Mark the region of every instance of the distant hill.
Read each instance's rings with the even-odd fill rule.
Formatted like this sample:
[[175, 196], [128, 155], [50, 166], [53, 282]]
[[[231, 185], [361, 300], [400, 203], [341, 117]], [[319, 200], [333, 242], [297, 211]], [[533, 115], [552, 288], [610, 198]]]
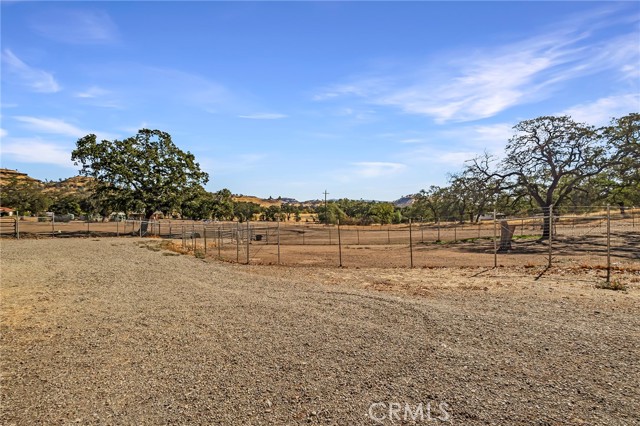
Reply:
[[12, 179], [16, 179], [18, 181], [23, 181], [30, 182], [36, 184], [40, 186], [44, 186], [43, 182], [37, 179], [31, 177], [25, 173], [22, 173], [16, 170], [4, 168], [0, 168], [0, 186], [8, 184]]
[[397, 200], [393, 201], [394, 206], [400, 208], [412, 206], [415, 201], [415, 199], [413, 195], [406, 195]]

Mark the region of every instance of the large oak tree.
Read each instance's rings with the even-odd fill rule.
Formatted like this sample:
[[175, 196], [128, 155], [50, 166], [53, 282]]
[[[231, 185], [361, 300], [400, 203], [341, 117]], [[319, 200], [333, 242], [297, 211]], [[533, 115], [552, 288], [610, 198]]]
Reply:
[[[113, 200], [114, 207], [143, 212], [145, 218], [150, 219], [156, 211], [168, 213], [180, 208], [186, 195], [193, 193], [196, 188], [207, 183], [209, 175], [202, 171], [193, 154], [181, 150], [173, 143], [169, 134], [158, 130], [141, 129], [136, 135], [122, 140], [97, 140], [96, 135], [90, 134], [78, 140], [76, 149], [72, 153], [72, 159], [76, 165], [82, 165], [81, 174], [95, 178], [97, 182], [96, 193], [106, 195], [105, 200]], [[146, 223], [143, 223], [142, 233], [146, 232]]]

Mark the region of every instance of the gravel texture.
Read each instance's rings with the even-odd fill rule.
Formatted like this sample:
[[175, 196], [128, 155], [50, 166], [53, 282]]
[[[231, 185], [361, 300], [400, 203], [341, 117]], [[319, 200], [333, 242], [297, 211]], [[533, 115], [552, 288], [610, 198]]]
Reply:
[[[623, 274], [616, 278], [628, 284], [627, 292], [595, 289], [593, 273], [540, 277], [527, 271], [468, 269], [326, 269], [231, 265], [160, 250], [158, 240], [103, 239], [1, 241], [1, 424], [223, 424], [227, 425], [364, 424], [549, 425], [640, 425], [640, 292], [637, 275]], [[419, 403], [423, 406], [423, 417], [414, 417]]]

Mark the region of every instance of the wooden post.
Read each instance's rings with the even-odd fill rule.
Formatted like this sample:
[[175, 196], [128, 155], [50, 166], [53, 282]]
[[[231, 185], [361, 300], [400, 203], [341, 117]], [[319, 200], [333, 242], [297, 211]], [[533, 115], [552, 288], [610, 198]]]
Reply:
[[[278, 266], [281, 262], [280, 251], [280, 218], [278, 214], [277, 223], [277, 260]], [[303, 233], [303, 237], [304, 239], [304, 235]]]
[[52, 237], [56, 236], [55, 235], [55, 212], [52, 212]]
[[185, 228], [186, 227], [182, 226], [182, 245], [183, 251], [186, 247], [186, 242], [185, 237], [186, 239], [185, 232]]
[[421, 236], [421, 242], [424, 243], [424, 223], [422, 223], [420, 224]]
[[203, 230], [204, 246], [204, 251], [205, 257], [207, 254], [207, 239], [206, 230], [206, 226], [203, 226]]
[[142, 218], [139, 222], [140, 225], [139, 230], [139, 236], [142, 237]]
[[390, 230], [388, 226], [387, 230], [388, 238], [388, 245], [392, 244], [391, 243], [390, 238]]
[[438, 219], [437, 224], [437, 242], [439, 242], [441, 241], [440, 228], [440, 219]]
[[340, 223], [339, 218], [337, 224], [338, 236], [339, 254], [339, 266], [342, 267], [342, 255], [341, 238]]
[[116, 229], [117, 237], [119, 237], [119, 218], [118, 216], [116, 223]]
[[222, 237], [221, 232], [220, 225], [218, 228], [218, 256], [220, 259], [221, 255]]
[[332, 245], [332, 239], [331, 232], [331, 228], [328, 228], [329, 236], [329, 245]]
[[410, 268], [413, 268], [414, 264], [413, 263], [413, 254], [412, 235], [412, 221], [410, 217], [409, 222], [409, 238], [410, 258]]
[[454, 242], [457, 242], [457, 228], [455, 222], [453, 226], [454, 228]]
[[356, 229], [357, 233], [357, 244], [360, 245], [359, 229]]

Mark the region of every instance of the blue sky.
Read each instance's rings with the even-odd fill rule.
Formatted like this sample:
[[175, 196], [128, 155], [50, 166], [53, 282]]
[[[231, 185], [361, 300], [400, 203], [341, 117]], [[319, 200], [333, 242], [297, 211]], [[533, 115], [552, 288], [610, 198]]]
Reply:
[[179, 148], [191, 151], [210, 176], [209, 191], [228, 188], [233, 192], [267, 197], [288, 196], [301, 200], [321, 198], [325, 188], [335, 198], [392, 200], [434, 184], [441, 185], [469, 159], [484, 151], [500, 154], [518, 121], [544, 115], [568, 114], [577, 120], [603, 126], [612, 118], [640, 111], [640, 2], [76, 2], [7, 2], [1, 3], [1, 164], [41, 179], [58, 179], [78, 174], [69, 157], [77, 139], [91, 132], [105, 139], [129, 137], [143, 127], [168, 131]]

